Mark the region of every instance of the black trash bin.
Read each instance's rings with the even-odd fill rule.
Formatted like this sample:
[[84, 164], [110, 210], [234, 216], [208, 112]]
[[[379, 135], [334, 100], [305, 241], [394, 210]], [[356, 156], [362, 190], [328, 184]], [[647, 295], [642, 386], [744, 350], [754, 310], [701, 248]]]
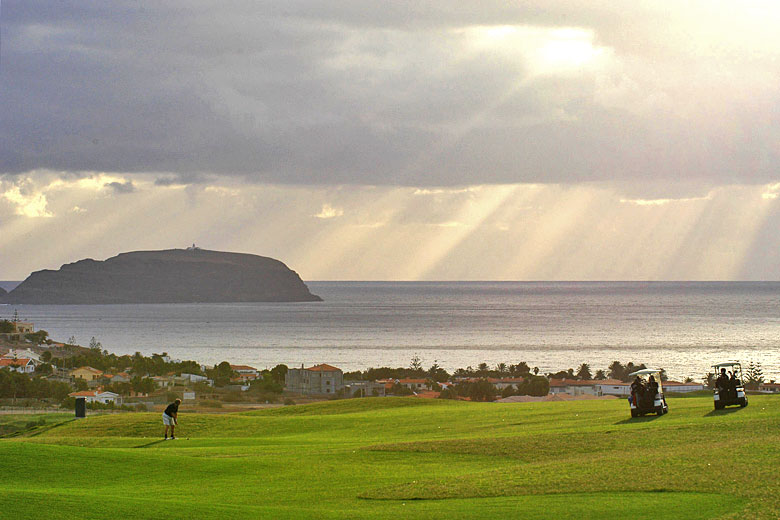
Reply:
[[86, 397], [76, 397], [75, 402], [75, 414], [76, 418], [85, 418], [86, 414]]

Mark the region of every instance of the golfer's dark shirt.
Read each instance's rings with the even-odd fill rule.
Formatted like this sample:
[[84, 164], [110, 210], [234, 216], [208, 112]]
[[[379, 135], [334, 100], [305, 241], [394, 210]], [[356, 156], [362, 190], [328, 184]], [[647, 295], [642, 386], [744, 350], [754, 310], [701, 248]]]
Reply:
[[178, 409], [178, 404], [174, 403], [172, 403], [168, 405], [169, 406], [165, 409], [164, 413], [170, 417], [174, 417], [176, 413], [177, 415]]

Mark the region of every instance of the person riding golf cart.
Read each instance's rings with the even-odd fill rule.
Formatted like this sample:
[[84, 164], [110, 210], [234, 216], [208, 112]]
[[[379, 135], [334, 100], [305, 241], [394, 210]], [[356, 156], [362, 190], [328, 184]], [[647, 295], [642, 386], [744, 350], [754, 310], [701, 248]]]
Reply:
[[668, 413], [668, 406], [665, 400], [663, 393], [660, 369], [644, 369], [629, 374], [634, 380], [631, 386], [631, 395], [629, 399], [631, 410], [631, 416], [636, 417], [651, 413], [655, 413], [659, 416]]
[[748, 403], [748, 399], [742, 381], [743, 377], [740, 363], [735, 361], [713, 365], [717, 377], [714, 392], [714, 407], [717, 411], [727, 406], [738, 405], [744, 408]]

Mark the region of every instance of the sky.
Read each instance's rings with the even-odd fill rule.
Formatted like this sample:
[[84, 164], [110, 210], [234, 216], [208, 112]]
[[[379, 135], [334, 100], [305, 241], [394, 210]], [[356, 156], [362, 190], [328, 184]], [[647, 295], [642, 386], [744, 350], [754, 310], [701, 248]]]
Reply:
[[104, 259], [124, 251], [188, 247], [247, 252], [278, 258], [309, 280], [780, 280], [780, 93], [780, 5], [773, 1], [692, 1], [676, 4], [637, 0], [338, 1], [69, 1], [5, 0], [0, 11], [0, 280], [23, 280], [30, 272], [86, 258]]

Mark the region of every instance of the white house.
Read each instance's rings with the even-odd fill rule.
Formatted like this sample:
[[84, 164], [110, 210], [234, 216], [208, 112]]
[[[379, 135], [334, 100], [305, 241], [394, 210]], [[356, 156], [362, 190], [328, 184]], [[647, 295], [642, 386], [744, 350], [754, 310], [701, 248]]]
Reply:
[[117, 405], [122, 405], [122, 397], [113, 392], [93, 390], [91, 391], [83, 391], [73, 392], [68, 395], [71, 397], [84, 397], [87, 403], [91, 403], [96, 402], [104, 404], [113, 403]]
[[700, 391], [705, 389], [704, 385], [700, 383], [686, 383], [671, 381], [666, 381], [662, 383], [664, 391], [665, 392], [685, 393], [690, 392]]
[[773, 383], [763, 383], [759, 385], [759, 391], [765, 393], [780, 393], [780, 384], [776, 383]]
[[253, 367], [245, 365], [230, 365], [231, 370], [241, 375], [252, 375], [256, 377], [260, 374], [257, 369]]
[[33, 373], [35, 370], [36, 364], [33, 359], [25, 358], [0, 358], [0, 369], [6, 368], [15, 371], [22, 373]]
[[626, 397], [631, 395], [631, 383], [613, 379], [607, 379], [605, 380], [598, 380], [594, 381], [597, 393], [596, 395], [610, 395], [622, 397]]
[[32, 359], [36, 363], [41, 363], [40, 355], [28, 348], [26, 349], [10, 349], [7, 353], [2, 356], [2, 358], [7, 359], [21, 358]]

